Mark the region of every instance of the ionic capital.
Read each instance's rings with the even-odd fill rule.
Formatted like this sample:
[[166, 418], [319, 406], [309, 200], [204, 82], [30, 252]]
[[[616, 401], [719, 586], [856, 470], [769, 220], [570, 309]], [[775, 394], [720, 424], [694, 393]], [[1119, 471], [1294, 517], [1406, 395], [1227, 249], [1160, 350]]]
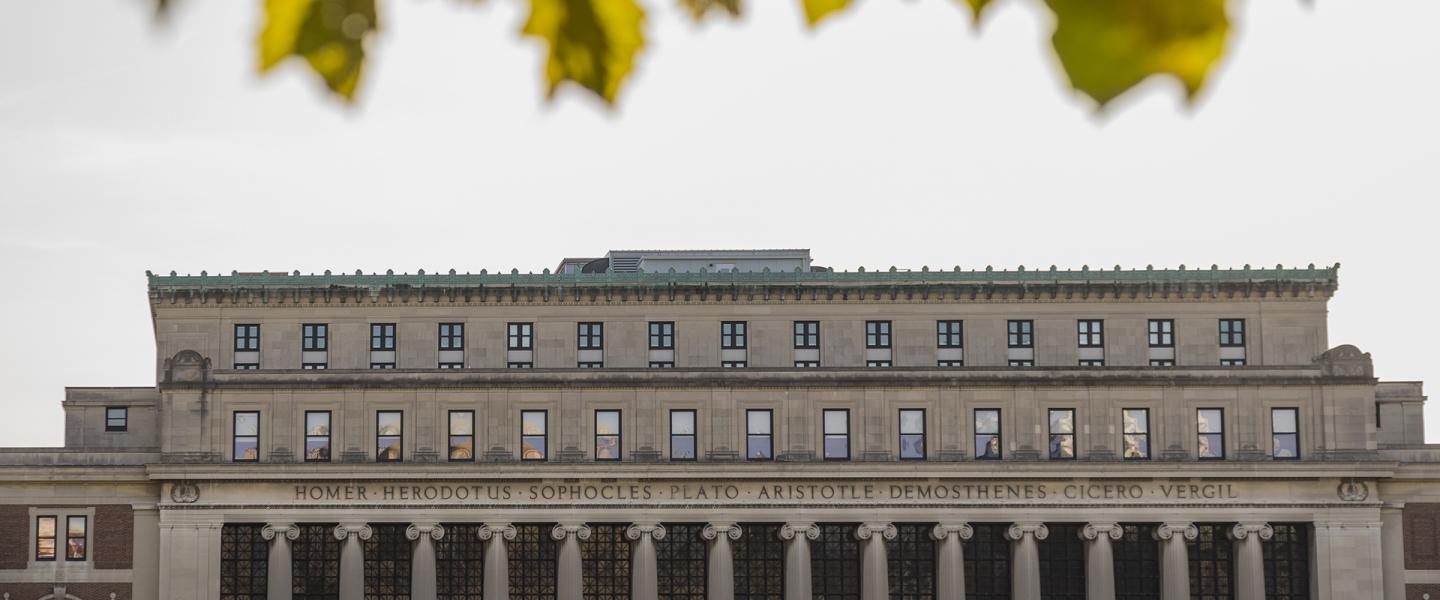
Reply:
[[341, 524], [336, 526], [333, 533], [337, 540], [343, 541], [352, 536], [356, 536], [360, 540], [367, 540], [371, 539], [373, 532], [371, 528], [368, 524]]
[[1007, 530], [1006, 537], [1013, 541], [1020, 541], [1028, 534], [1032, 536], [1037, 540], [1043, 540], [1047, 538], [1049, 533], [1048, 528], [1044, 523], [1032, 522], [1025, 523], [1013, 523]]
[[1230, 538], [1237, 541], [1246, 539], [1252, 534], [1256, 535], [1262, 541], [1269, 540], [1274, 536], [1274, 529], [1267, 523], [1246, 523], [1242, 522], [1233, 526], [1229, 533]]
[[406, 532], [406, 538], [413, 541], [419, 539], [423, 536], [427, 535], [433, 540], [438, 541], [442, 539], [445, 533], [444, 529], [441, 525], [434, 523], [417, 523], [408, 525]]
[[894, 525], [890, 523], [863, 523], [856, 528], [855, 535], [856, 539], [864, 541], [872, 539], [877, 533], [886, 540], [893, 540], [899, 534]]
[[553, 540], [562, 541], [568, 537], [573, 536], [579, 540], [585, 540], [590, 538], [591, 534], [591, 527], [587, 524], [582, 523], [578, 524], [558, 524], [552, 529], [551, 534]]
[[1123, 527], [1116, 523], [1087, 523], [1079, 532], [1080, 538], [1086, 540], [1093, 541], [1098, 539], [1102, 536], [1106, 536], [1113, 540], [1119, 540], [1124, 536], [1124, 531]]
[[731, 540], [738, 540], [742, 535], [742, 530], [736, 523], [709, 523], [703, 529], [701, 533], [702, 538], [706, 540], [713, 540], [723, 535], [727, 537]]
[[961, 540], [970, 540], [973, 536], [973, 528], [967, 523], [959, 522], [961, 523], [941, 523], [934, 526], [930, 533], [931, 538], [938, 541], [946, 540], [951, 535], [958, 535]]
[[783, 540], [791, 540], [800, 535], [807, 539], [812, 540], [818, 539], [820, 533], [819, 528], [814, 522], [796, 522], [794, 523], [786, 523], [779, 529], [779, 537]]
[[300, 532], [298, 526], [292, 523], [269, 523], [264, 526], [261, 531], [261, 537], [265, 540], [269, 541], [274, 539], [278, 536], [283, 536], [283, 538], [292, 541], [298, 539]]
[[663, 525], [656, 523], [636, 523], [629, 526], [626, 530], [626, 537], [633, 541], [637, 541], [647, 536], [656, 541], [663, 539], [666, 534], [666, 530]]
[[497, 535], [501, 536], [504, 540], [514, 540], [517, 535], [517, 530], [512, 524], [506, 523], [487, 523], [477, 529], [477, 535], [480, 540], [489, 540]]
[[1164, 541], [1173, 539], [1178, 534], [1184, 540], [1194, 540], [1198, 538], [1198, 528], [1192, 523], [1163, 523], [1155, 528], [1153, 535], [1156, 540]]

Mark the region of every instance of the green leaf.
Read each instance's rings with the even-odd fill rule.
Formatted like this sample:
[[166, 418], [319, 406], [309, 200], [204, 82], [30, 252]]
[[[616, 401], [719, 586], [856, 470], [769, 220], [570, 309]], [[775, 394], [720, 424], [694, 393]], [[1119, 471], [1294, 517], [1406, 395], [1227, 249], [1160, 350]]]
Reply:
[[697, 22], [703, 20], [705, 16], [712, 11], [718, 12], [723, 9], [732, 18], [741, 16], [741, 0], [680, 0], [681, 6], [686, 9]]
[[845, 9], [851, 4], [851, 0], [802, 0], [804, 10], [809, 26], [814, 27], [820, 22], [826, 18], [836, 13]]
[[377, 31], [378, 24], [375, 0], [265, 0], [266, 21], [259, 36], [260, 71], [265, 73], [291, 56], [303, 57], [331, 90], [347, 101], [353, 101], [365, 60], [364, 44], [368, 36]]
[[964, 0], [972, 12], [974, 22], [978, 27], [982, 14], [987, 6], [991, 4], [994, 0]]
[[531, 13], [522, 33], [540, 38], [548, 43], [550, 49], [545, 69], [547, 81], [547, 97], [552, 98], [560, 84], [568, 79], [597, 94], [608, 103], [614, 105], [620, 87], [632, 70], [633, 59], [645, 44], [642, 29], [645, 17], [643, 9], [632, 0], [531, 0]]
[[1224, 52], [1230, 29], [1225, 0], [1045, 0], [1057, 17], [1053, 45], [1072, 85], [1103, 105], [1153, 74], [1172, 74], [1185, 85], [1189, 99], [1193, 100], [1203, 86], [1210, 71]]

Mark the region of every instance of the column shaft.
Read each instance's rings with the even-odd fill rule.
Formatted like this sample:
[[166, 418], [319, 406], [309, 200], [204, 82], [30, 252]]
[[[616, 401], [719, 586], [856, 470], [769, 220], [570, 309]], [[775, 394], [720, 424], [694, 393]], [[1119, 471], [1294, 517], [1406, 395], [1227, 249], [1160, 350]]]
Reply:
[[626, 536], [635, 542], [632, 548], [631, 573], [631, 600], [658, 600], [658, 564], [655, 542], [666, 535], [663, 525], [647, 523], [648, 524], [632, 524], [626, 531]]
[[812, 523], [788, 523], [781, 528], [780, 536], [786, 541], [786, 558], [784, 576], [785, 586], [784, 595], [786, 600], [812, 600], [811, 559], [809, 541], [818, 538], [819, 534], [818, 526]]
[[411, 600], [438, 600], [437, 580], [437, 565], [436, 554], [433, 542], [443, 538], [444, 530], [437, 524], [411, 524], [406, 531], [407, 538], [416, 542], [412, 552]]
[[1092, 523], [1083, 528], [1080, 533], [1082, 539], [1089, 540], [1085, 553], [1087, 600], [1114, 600], [1116, 594], [1112, 540], [1119, 540], [1123, 535], [1123, 529], [1116, 523]]
[[1172, 524], [1166, 523], [1156, 529], [1155, 535], [1161, 546], [1161, 575], [1162, 579], [1161, 600], [1190, 600], [1190, 593], [1188, 567], [1188, 552], [1185, 539], [1195, 539], [1198, 535], [1198, 531], [1193, 524]]
[[1383, 598], [1405, 598], [1405, 591], [1404, 543], [1403, 534], [1403, 509], [1395, 507], [1381, 508], [1381, 529], [1383, 588]]
[[1048, 529], [1042, 524], [1014, 524], [1008, 530], [1007, 535], [1012, 541], [1012, 600], [1039, 600], [1041, 591], [1038, 546], [1038, 540], [1048, 537]]
[[973, 531], [968, 525], [947, 526], [942, 524], [937, 526], [932, 532], [932, 537], [938, 541], [936, 573], [937, 571], [937, 600], [964, 600], [964, 575], [962, 538], [968, 539]]
[[1262, 540], [1273, 538], [1273, 529], [1266, 523], [1255, 524], [1239, 523], [1231, 529], [1230, 538], [1235, 541], [1236, 600], [1264, 600], [1265, 596]]
[[364, 563], [362, 539], [369, 539], [371, 535], [370, 527], [363, 525], [352, 526], [343, 525], [336, 527], [336, 537], [343, 542], [340, 561], [338, 600], [365, 600], [364, 571]]
[[480, 531], [479, 535], [482, 540], [489, 540], [484, 555], [484, 572], [483, 595], [486, 600], [509, 600], [508, 550], [506, 544], [506, 540], [515, 538], [516, 529], [508, 524], [487, 524]]
[[734, 572], [733, 552], [730, 541], [739, 538], [740, 530], [736, 524], [710, 524], [702, 531], [702, 537], [712, 540], [708, 558], [707, 585], [706, 600], [734, 600], [735, 579]]
[[856, 532], [856, 537], [863, 542], [861, 580], [862, 600], [889, 600], [888, 561], [885, 540], [895, 538], [897, 534], [895, 527], [888, 523], [867, 523], [859, 526]]
[[552, 537], [561, 543], [558, 553], [557, 576], [557, 600], [583, 600], [583, 570], [580, 540], [590, 537], [590, 528], [585, 525], [561, 525], [555, 526], [552, 532]]
[[261, 536], [271, 540], [269, 551], [267, 578], [267, 599], [276, 600], [292, 600], [292, 551], [289, 544], [291, 532], [293, 525], [267, 525], [263, 531]]

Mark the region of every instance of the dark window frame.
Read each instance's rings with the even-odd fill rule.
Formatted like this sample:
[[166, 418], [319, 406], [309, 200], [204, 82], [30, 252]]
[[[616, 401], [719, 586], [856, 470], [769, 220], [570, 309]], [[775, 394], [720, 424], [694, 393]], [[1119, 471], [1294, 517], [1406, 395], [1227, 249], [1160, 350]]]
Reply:
[[[851, 411], [847, 408], [828, 408], [822, 410], [822, 440], [821, 453], [824, 461], [848, 461], [852, 458]], [[840, 413], [844, 415], [845, 432], [841, 433], [830, 433], [829, 428], [829, 421], [828, 417], [830, 413]], [[830, 456], [828, 443], [832, 437], [843, 438], [845, 446], [845, 456]]]
[[[1004, 455], [1003, 434], [1003, 410], [999, 408], [974, 408], [972, 412], [973, 440], [972, 449], [976, 450], [974, 460], [1003, 460]], [[980, 412], [993, 412], [996, 416], [996, 424], [994, 433], [980, 431], [978, 418]], [[993, 456], [982, 456], [978, 450], [982, 436], [994, 436], [996, 450]]]
[[[1300, 445], [1300, 409], [1296, 407], [1271, 407], [1270, 427], [1272, 435], [1271, 459], [1276, 460], [1300, 460], [1302, 453], [1302, 449]], [[1292, 413], [1294, 422], [1294, 431], [1288, 432], [1277, 431], [1275, 423], [1275, 414], [1280, 411], [1288, 411]], [[1294, 456], [1278, 456], [1276, 452], [1278, 448], [1278, 441], [1281, 436], [1290, 436], [1295, 450]]]
[[748, 361], [721, 361], [721, 368], [748, 368]]
[[[59, 541], [61, 537], [60, 530], [60, 516], [56, 514], [36, 515], [33, 556], [35, 562], [56, 562], [62, 553]], [[42, 535], [41, 522], [47, 519], [52, 520], [52, 535], [48, 537]], [[51, 549], [52, 555], [48, 557], [41, 556], [41, 540], [51, 540]]]
[[819, 350], [819, 340], [820, 336], [819, 325], [820, 321], [792, 321], [792, 334], [793, 348], [797, 350], [808, 349]]
[[1077, 329], [1077, 347], [1082, 348], [1104, 348], [1104, 320], [1100, 319], [1081, 319], [1076, 321]]
[[[333, 415], [331, 410], [307, 410], [303, 412], [304, 421], [303, 442], [303, 462], [331, 462], [333, 458]], [[310, 434], [310, 417], [312, 415], [325, 415], [327, 435]], [[325, 458], [310, 458], [310, 444], [312, 440], [323, 439], [325, 443]]]
[[[65, 515], [64, 552], [66, 562], [84, 562], [88, 560], [89, 540], [89, 519], [87, 515]], [[78, 537], [71, 534], [71, 523], [77, 519], [81, 524], [81, 533]], [[79, 546], [80, 552], [78, 556], [72, 554], [71, 542], [78, 538], [81, 542]]]
[[[596, 462], [621, 462], [623, 458], [623, 412], [619, 409], [594, 409], [592, 416], [593, 458]], [[616, 425], [614, 434], [599, 434], [599, 422], [601, 413], [614, 413]], [[612, 458], [599, 458], [601, 438], [614, 438], [616, 456]]]
[[438, 324], [438, 330], [437, 349], [440, 351], [463, 351], [465, 346], [465, 323], [461, 322], [444, 322]]
[[866, 363], [867, 368], [889, 368], [893, 367], [893, 360], [867, 360]]
[[[697, 460], [699, 455], [698, 438], [698, 411], [694, 409], [670, 409], [669, 414], [669, 460], [673, 462], [693, 462]], [[675, 434], [675, 417], [681, 414], [689, 414], [691, 434]], [[676, 457], [675, 442], [677, 438], [689, 438], [692, 456], [688, 457]]]
[[819, 368], [821, 362], [817, 361], [794, 361], [794, 368]]
[[892, 321], [886, 320], [865, 321], [865, 347], [868, 349], [892, 349]]
[[328, 352], [328, 323], [302, 323], [302, 343], [301, 348], [302, 352]]
[[1034, 348], [1034, 320], [1007, 320], [1007, 347], [1014, 349]]
[[[405, 416], [403, 410], [375, 410], [375, 462], [380, 463], [403, 462], [404, 458], [404, 430]], [[392, 436], [386, 436], [381, 434], [380, 422], [381, 416], [387, 414], [394, 414], [399, 415], [399, 434]], [[391, 446], [387, 445], [382, 447], [381, 438], [393, 438], [397, 438], [398, 448], [397, 456], [393, 458], [385, 458], [384, 452]]]
[[1172, 367], [1176, 366], [1176, 361], [1173, 359], [1149, 359], [1149, 366], [1154, 367]]
[[[1048, 456], [1050, 460], [1061, 461], [1073, 461], [1078, 459], [1078, 413], [1076, 408], [1047, 408]], [[1055, 432], [1053, 416], [1058, 412], [1068, 412], [1071, 420], [1071, 430], [1068, 434]], [[1057, 438], [1064, 438], [1069, 437], [1071, 456], [1057, 456], [1056, 445]]]
[[[897, 414], [897, 439], [899, 443], [897, 455], [900, 461], [925, 461], [928, 457], [928, 414], [926, 408], [899, 408]], [[921, 427], [918, 433], [913, 432], [907, 433], [904, 426], [905, 420], [904, 415], [908, 412], [918, 412], [920, 416], [920, 423]], [[905, 443], [907, 437], [919, 437], [920, 456], [906, 456]]]
[[603, 350], [604, 342], [604, 322], [598, 322], [586, 321], [588, 322], [577, 322], [577, 350]]
[[1175, 319], [1149, 319], [1147, 326], [1147, 337], [1148, 347], [1153, 348], [1175, 348], [1174, 335]]
[[[476, 448], [476, 428], [475, 411], [470, 409], [447, 410], [447, 462], [474, 462], [477, 457]], [[469, 434], [456, 434], [453, 420], [456, 414], [464, 414], [469, 416]], [[456, 438], [468, 438], [470, 456], [457, 458], [455, 442]]]
[[648, 364], [648, 368], [674, 368], [675, 366], [674, 361], [650, 361]]
[[[107, 406], [105, 409], [105, 432], [128, 432], [128, 407]], [[112, 411], [119, 411], [119, 415], [118, 419], [112, 415]]]
[[[536, 462], [543, 462], [548, 461], [549, 452], [548, 435], [548, 409], [540, 409], [536, 410], [520, 410], [519, 429], [521, 448], [521, 461]], [[539, 414], [541, 417], [541, 423], [544, 430], [539, 434], [531, 434], [527, 435], [525, 432], [525, 416], [528, 414]], [[543, 446], [540, 452], [541, 456], [538, 458], [527, 458], [524, 452], [525, 442], [526, 438], [536, 438], [540, 438]]]
[[[244, 411], [232, 411], [232, 441], [231, 450], [232, 462], [250, 463], [259, 462], [260, 455], [261, 431], [260, 411], [254, 410], [246, 410]], [[241, 415], [254, 415], [256, 426], [256, 432], [254, 436], [246, 435], [243, 436], [239, 434], [238, 422]], [[255, 447], [255, 458], [251, 459], [238, 458], [238, 445], [241, 439], [248, 439], [254, 437]]]
[[1242, 318], [1226, 318], [1218, 320], [1219, 346], [1223, 348], [1226, 347], [1238, 347], [1242, 348], [1246, 347], [1247, 336], [1246, 319]]
[[[1196, 455], [1198, 460], [1224, 460], [1227, 454], [1225, 445], [1226, 441], [1225, 409], [1221, 407], [1198, 407], [1196, 410], [1197, 425], [1196, 430], [1197, 451]], [[1202, 411], [1213, 411], [1219, 411], [1219, 432], [1201, 432], [1199, 425], [1199, 416]], [[1200, 440], [1205, 439], [1205, 436], [1219, 436], [1218, 456], [1200, 456]], [[1215, 447], [1212, 443], [1212, 452]]]
[[583, 361], [581, 362], [577, 362], [577, 368], [582, 369], [600, 369], [605, 367], [603, 361]]
[[674, 350], [675, 346], [675, 321], [652, 321], [648, 323], [649, 350]]
[[937, 368], [960, 368], [965, 366], [964, 360], [937, 360]]
[[1008, 359], [1008, 366], [1016, 368], [1027, 368], [1034, 367], [1035, 363], [1034, 359]]
[[1223, 358], [1220, 361], [1220, 366], [1225, 367], [1240, 367], [1247, 366], [1247, 358], [1231, 358], [1227, 359]]
[[259, 352], [260, 348], [260, 324], [256, 323], [238, 323], [234, 325], [234, 333], [233, 350], [236, 352]]
[[533, 322], [509, 322], [507, 325], [507, 351], [533, 351]]
[[721, 321], [721, 346], [722, 350], [742, 350], [748, 348], [748, 321]]
[[937, 348], [964, 348], [964, 338], [963, 334], [964, 330], [963, 320], [936, 320]]
[[397, 327], [395, 323], [370, 323], [370, 349], [372, 352], [381, 351], [395, 351], [397, 346], [397, 337], [396, 335]]
[[[774, 416], [774, 409], [745, 409], [746, 423], [746, 461], [773, 461], [775, 456], [774, 449], [775, 422]], [[762, 434], [752, 432], [750, 427], [751, 423], [751, 414], [762, 413], [766, 414], [767, 432]], [[763, 438], [766, 450], [763, 457], [755, 457], [751, 451], [752, 438]]]
[[[1129, 408], [1121, 407], [1121, 447], [1122, 460], [1151, 460], [1153, 456], [1153, 446], [1151, 442], [1150, 411], [1149, 407]], [[1138, 411], [1144, 413], [1144, 432], [1126, 432], [1125, 416], [1127, 411]], [[1125, 456], [1126, 444], [1126, 436], [1142, 436], [1144, 441], [1144, 449], [1143, 456]]]
[[529, 369], [533, 368], [533, 361], [518, 361], [516, 362], [507, 362], [507, 369]]

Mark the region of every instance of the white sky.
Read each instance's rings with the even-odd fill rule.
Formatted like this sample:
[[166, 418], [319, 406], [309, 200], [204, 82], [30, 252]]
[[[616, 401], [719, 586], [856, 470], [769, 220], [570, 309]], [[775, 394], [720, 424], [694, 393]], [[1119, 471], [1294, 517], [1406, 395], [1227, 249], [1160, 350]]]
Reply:
[[[0, 338], [0, 446], [60, 445], [64, 386], [152, 385], [153, 343], [142, 272], [260, 270], [540, 270], [565, 257], [624, 247], [810, 247], [821, 265], [1014, 267], [1274, 265], [1342, 262], [1341, 289], [1331, 306], [1330, 344], [1352, 343], [1373, 354], [1381, 378], [1439, 382], [1435, 227], [1440, 56], [1440, 4], [1433, 0], [1323, 1], [1311, 10], [1286, 0], [1239, 2], [1232, 51], [1197, 107], [1185, 108], [1175, 83], [1154, 79], [1103, 118], [1068, 90], [1047, 45], [1050, 24], [1035, 0], [1006, 0], [975, 36], [958, 2], [869, 0], [813, 33], [804, 30], [795, 0], [751, 0], [746, 21], [693, 26], [669, 2], [650, 1], [650, 45], [616, 112], [573, 92], [548, 105], [542, 99], [540, 47], [515, 33], [524, 17], [520, 0], [493, 0], [481, 6], [442, 0], [382, 0], [383, 26], [357, 107], [346, 110], [327, 99], [299, 62], [264, 80], [253, 74], [259, 1], [189, 0], [168, 27], [155, 28], [140, 0], [16, 0], [0, 3], [0, 309], [6, 320]], [[1431, 440], [1440, 439], [1439, 403], [1427, 415]]]

